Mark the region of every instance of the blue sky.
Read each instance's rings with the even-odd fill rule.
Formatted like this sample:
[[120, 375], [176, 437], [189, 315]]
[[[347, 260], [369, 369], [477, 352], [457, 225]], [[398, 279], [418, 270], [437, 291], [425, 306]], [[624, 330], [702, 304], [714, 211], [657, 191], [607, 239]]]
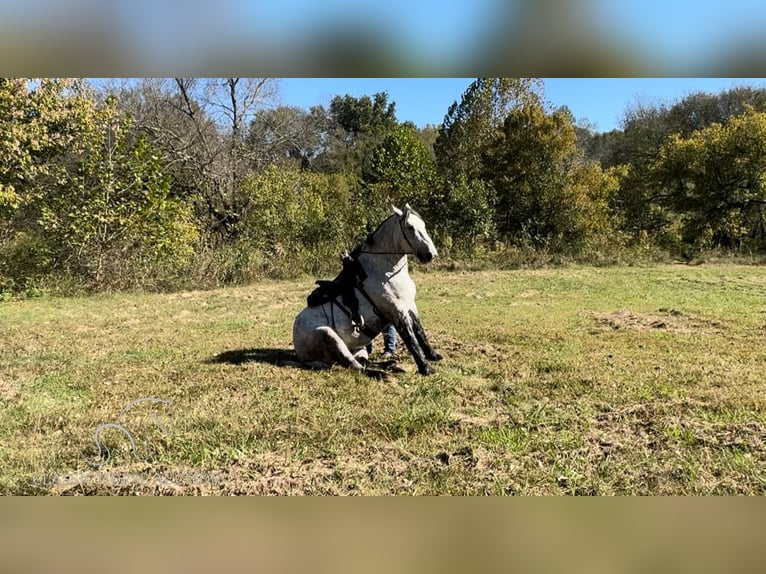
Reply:
[[[480, 68], [496, 42], [500, 47], [511, 37], [527, 34], [544, 38], [543, 44], [532, 43], [529, 50], [497, 53], [501, 64], [514, 61], [516, 70], [527, 61], [538, 61], [541, 69], [547, 70], [550, 63], [538, 48], [545, 43], [574, 48], [595, 40], [603, 47], [632, 56], [623, 62], [629, 74], [642, 69], [639, 63], [664, 75], [687, 75], [706, 68], [717, 69], [720, 60], [734, 65], [741, 50], [751, 48], [750, 53], [761, 53], [764, 47], [763, 28], [766, 18], [766, 3], [762, 0], [731, 0], [724, 2], [689, 0], [413, 0], [394, 0], [359, 2], [355, 0], [284, 0], [280, 2], [253, 2], [249, 16], [260, 27], [262, 40], [286, 48], [308, 37], [325, 33], [337, 35], [348, 29], [378, 34], [390, 42], [391, 49], [434, 64], [436, 70], [442, 66], [463, 69], [459, 62], [471, 62]], [[563, 40], [549, 34], [567, 36]]]
[[[13, 75], [46, 75], [58, 65], [58, 75], [121, 75], [125, 76], [206, 75], [336, 75], [375, 74], [441, 76], [496, 73], [551, 76], [628, 75], [689, 76], [700, 75], [766, 75], [766, 35], [766, 2], [762, 0], [729, 0], [725, 2], [690, 0], [477, 0], [283, 0], [279, 1], [225, 0], [197, 3], [192, 10], [183, 0], [69, 0], [28, 0], [24, 2], [0, 0], [0, 63]], [[348, 62], [356, 52], [362, 53], [361, 63]]]
[[317, 31], [341, 29], [345, 26], [367, 28], [391, 39], [391, 43], [411, 53], [418, 53], [423, 59], [444, 62], [453, 61], [481, 41], [482, 31], [491, 27], [497, 13], [508, 0], [473, 0], [469, 2], [462, 0], [389, 0], [383, 2], [360, 2], [356, 0], [283, 0], [279, 2], [251, 2], [250, 8], [253, 21], [264, 24], [265, 40], [279, 44], [284, 42], [287, 30], [292, 41], [314, 35]]
[[[625, 110], [639, 102], [648, 103], [673, 102], [697, 91], [717, 93], [742, 84], [766, 88], [766, 79], [760, 78], [553, 78], [544, 80], [546, 99], [555, 106], [567, 105], [578, 120], [588, 120], [599, 132], [619, 128]], [[285, 78], [280, 81], [280, 103], [305, 108], [319, 104], [327, 106], [334, 95], [350, 94], [358, 97], [384, 91], [388, 92], [390, 101], [396, 102], [397, 118], [401, 121], [409, 120], [420, 126], [441, 123], [451, 103], [459, 99], [474, 78]]]
[[760, 53], [763, 48], [763, 26], [766, 19], [766, 3], [762, 0], [732, 0], [725, 2], [690, 0], [590, 0], [589, 4], [596, 19], [596, 28], [609, 35], [614, 41], [630, 47], [640, 54], [654, 65], [679, 69], [687, 69], [696, 62], [708, 62], [719, 57], [728, 50], [751, 46]]

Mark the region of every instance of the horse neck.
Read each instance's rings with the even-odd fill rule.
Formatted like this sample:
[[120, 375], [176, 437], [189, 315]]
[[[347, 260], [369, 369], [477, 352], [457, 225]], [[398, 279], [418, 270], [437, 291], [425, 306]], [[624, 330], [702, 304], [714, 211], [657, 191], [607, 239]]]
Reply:
[[374, 266], [378, 267], [386, 273], [402, 267], [407, 268], [407, 254], [411, 251], [402, 234], [398, 216], [392, 215], [381, 224], [378, 228], [365, 242], [362, 246], [362, 252], [360, 256]]

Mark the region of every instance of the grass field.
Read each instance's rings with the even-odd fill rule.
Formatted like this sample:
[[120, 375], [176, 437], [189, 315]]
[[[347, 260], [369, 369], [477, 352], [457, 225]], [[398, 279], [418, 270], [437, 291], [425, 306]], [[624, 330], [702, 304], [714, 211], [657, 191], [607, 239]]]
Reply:
[[0, 303], [0, 492], [7, 494], [572, 494], [766, 494], [766, 268], [742, 266], [670, 266], [598, 268], [579, 267], [496, 272], [417, 272], [420, 315], [435, 347], [446, 357], [429, 377], [419, 376], [405, 351], [399, 362], [407, 371], [379, 381], [347, 370], [311, 371], [276, 364], [291, 353], [291, 321], [302, 306], [314, 280], [261, 283], [246, 287], [163, 295], [130, 294], [73, 298], [46, 298]]

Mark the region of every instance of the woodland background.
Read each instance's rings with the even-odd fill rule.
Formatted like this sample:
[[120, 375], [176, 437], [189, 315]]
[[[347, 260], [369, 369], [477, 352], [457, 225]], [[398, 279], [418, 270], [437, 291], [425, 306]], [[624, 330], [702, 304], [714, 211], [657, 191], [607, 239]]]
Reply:
[[719, 94], [695, 93], [673, 103], [637, 104], [625, 110], [620, 129], [599, 134], [564, 107], [555, 108], [546, 102], [543, 81], [529, 78], [477, 78], [445, 113], [442, 125], [419, 127], [399, 120], [386, 92], [360, 97], [336, 95], [328, 105], [306, 109], [273, 105], [279, 84], [271, 78], [166, 78], [92, 83], [83, 79], [0, 79], [0, 296], [6, 298], [50, 292], [63, 294], [134, 289], [160, 291], [242, 284], [265, 278], [330, 275], [338, 270], [338, 258], [390, 212], [390, 205], [408, 202], [423, 216], [440, 251], [441, 267], [504, 268], [576, 261], [602, 265], [680, 259], [691, 261], [715, 252], [760, 261], [766, 252], [766, 90], [740, 86]]

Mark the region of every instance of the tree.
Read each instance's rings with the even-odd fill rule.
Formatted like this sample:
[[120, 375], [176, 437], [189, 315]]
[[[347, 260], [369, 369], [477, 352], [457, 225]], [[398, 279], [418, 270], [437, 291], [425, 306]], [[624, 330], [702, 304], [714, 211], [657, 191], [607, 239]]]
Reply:
[[[78, 81], [62, 79], [0, 79], [0, 173], [0, 238], [26, 224], [17, 218], [24, 218], [35, 197], [50, 186], [55, 186], [66, 180], [66, 157], [76, 154], [80, 150], [83, 128], [83, 119], [90, 109], [90, 102], [84, 93], [84, 84]], [[36, 215], [33, 211], [27, 215], [33, 220]]]
[[296, 161], [304, 169], [311, 167], [313, 160], [322, 148], [322, 134], [325, 130], [326, 121], [321, 107], [316, 106], [307, 111], [296, 107], [280, 106], [274, 109], [266, 109], [257, 111], [249, 129], [247, 140], [248, 153], [252, 159], [251, 164], [255, 171], [261, 171], [274, 162], [290, 160]]
[[84, 82], [66, 79], [0, 79], [0, 289], [24, 290], [51, 271], [50, 238], [40, 231], [39, 224], [41, 203], [69, 180], [70, 171], [83, 149], [83, 137], [92, 105]]
[[137, 279], [136, 271], [160, 275], [160, 267], [179, 267], [191, 253], [196, 234], [189, 209], [184, 202], [170, 193], [170, 181], [164, 172], [161, 159], [144, 134], [137, 134], [129, 117], [122, 113], [114, 97], [99, 100], [82, 82], [66, 80], [0, 82], [0, 120], [6, 127], [0, 148], [3, 157], [0, 179], [2, 188], [3, 232], [0, 236], [0, 273], [2, 283], [21, 290], [41, 276], [64, 272], [81, 279], [93, 287], [124, 284]]
[[360, 175], [370, 158], [371, 151], [385, 136], [387, 132], [398, 124], [395, 113], [395, 102], [389, 102], [387, 92], [375, 93], [372, 99], [368, 96], [356, 97], [349, 95], [333, 97], [326, 115], [325, 131], [322, 135], [323, 149], [315, 163], [315, 169], [329, 173], [351, 173]]
[[565, 108], [547, 114], [540, 103], [529, 103], [524, 106], [513, 109], [483, 156], [485, 179], [493, 184], [495, 195], [495, 217], [497, 230], [504, 238], [528, 241], [537, 246], [546, 246], [576, 248], [591, 235], [605, 231], [608, 225], [607, 196], [616, 186], [616, 180], [606, 177], [597, 163], [584, 161], [577, 146], [576, 134], [571, 115]]
[[749, 106], [757, 111], [766, 110], [766, 90], [747, 87], [740, 87], [718, 94], [694, 93], [671, 105], [663, 103], [656, 104], [638, 103], [624, 113], [622, 133], [614, 134], [608, 153], [603, 156], [603, 166], [624, 165], [624, 176], [621, 181], [619, 192], [615, 197], [613, 207], [621, 216], [621, 228], [636, 237], [648, 235], [670, 245], [678, 240], [677, 230], [682, 224], [677, 213], [668, 209], [668, 191], [661, 181], [656, 180], [657, 171], [651, 168], [659, 158], [661, 148], [674, 133], [686, 138], [716, 123], [723, 125], [742, 114]]
[[494, 137], [497, 129], [502, 126], [507, 115], [514, 109], [536, 101], [543, 87], [539, 80], [524, 78], [477, 78], [462, 95], [460, 103], [454, 102], [450, 107], [445, 117], [434, 145], [434, 150], [438, 169], [449, 179], [463, 172], [469, 179], [481, 177], [482, 171], [481, 156]]
[[335, 96], [331, 102], [329, 110], [331, 118], [345, 131], [347, 137], [353, 141], [364, 135], [371, 135], [384, 133], [387, 129], [396, 124], [395, 103], [388, 101], [388, 95], [385, 91], [375, 94], [372, 99], [368, 95], [357, 98], [350, 95], [340, 96]]
[[468, 180], [467, 176], [461, 173], [449, 182], [439, 177], [440, 193], [431, 210], [429, 224], [432, 229], [432, 236], [442, 247], [459, 249], [465, 254], [471, 254], [478, 244], [495, 238], [494, 205], [495, 194], [492, 185], [480, 179]]
[[435, 161], [434, 145], [438, 136], [440, 127], [436, 125], [429, 124], [421, 128], [418, 129], [418, 137], [428, 151], [434, 161]]
[[678, 214], [683, 224], [683, 241], [702, 247], [713, 246], [740, 248], [746, 245], [760, 249], [766, 248], [766, 112], [756, 112], [752, 108], [724, 124], [715, 123], [684, 138], [677, 134], [671, 137], [662, 148], [652, 173], [663, 190], [664, 204]]
[[428, 151], [418, 138], [417, 130], [410, 124], [402, 124], [394, 128], [391, 128], [381, 142], [372, 151], [370, 161], [363, 178], [368, 187], [366, 194], [370, 201], [366, 204], [371, 211], [370, 217], [372, 221], [380, 220], [390, 209], [390, 204], [402, 205], [409, 202], [427, 217], [434, 208], [436, 177], [435, 165]]
[[766, 110], [766, 89], [741, 86], [716, 94], [711, 94], [702, 92], [692, 93], [670, 107], [667, 111], [667, 120], [671, 132], [679, 133], [683, 136], [688, 136], [696, 131], [704, 129], [715, 123], [726, 124], [729, 120], [742, 114], [750, 108], [760, 111]]
[[163, 161], [169, 168], [175, 187], [174, 191], [194, 201], [198, 212], [209, 230], [224, 239], [237, 235], [237, 226], [249, 207], [246, 194], [241, 193], [241, 181], [253, 162], [252, 149], [246, 141], [249, 126], [258, 111], [270, 102], [276, 91], [276, 81], [266, 78], [176, 78], [172, 79], [145, 79], [139, 86], [128, 88], [129, 94], [120, 93], [119, 100], [131, 103], [129, 110], [138, 128], [146, 132], [163, 156]]
[[244, 259], [251, 265], [260, 266], [271, 274], [293, 275], [301, 271], [316, 273], [323, 269], [336, 269], [339, 252], [352, 247], [355, 237], [364, 232], [363, 208], [353, 200], [353, 188], [344, 174], [327, 174], [301, 170], [297, 166], [272, 164], [264, 170], [245, 179], [244, 188], [251, 198], [254, 208], [248, 212], [241, 238], [245, 248]]
[[179, 199], [171, 197], [169, 178], [163, 173], [160, 158], [143, 134], [134, 137], [130, 120], [121, 114], [114, 98], [108, 98], [104, 104], [94, 109], [85, 123], [80, 157], [70, 168], [66, 182], [39, 197], [39, 231], [43, 234], [55, 267], [84, 277], [92, 287], [101, 288], [108, 285], [123, 285], [137, 279], [140, 266], [155, 272], [157, 266], [181, 266], [191, 254], [197, 235], [189, 207]]
[[658, 204], [658, 189], [652, 175], [651, 167], [656, 160], [660, 149], [670, 134], [670, 127], [667, 121], [668, 108], [665, 106], [638, 104], [625, 112], [622, 134], [617, 137], [610, 153], [602, 164], [612, 167], [624, 165], [623, 172], [618, 193], [613, 198], [612, 209], [619, 214], [619, 227], [637, 239], [647, 234], [657, 238], [663, 237], [666, 229], [670, 227], [672, 220], [669, 213]]

